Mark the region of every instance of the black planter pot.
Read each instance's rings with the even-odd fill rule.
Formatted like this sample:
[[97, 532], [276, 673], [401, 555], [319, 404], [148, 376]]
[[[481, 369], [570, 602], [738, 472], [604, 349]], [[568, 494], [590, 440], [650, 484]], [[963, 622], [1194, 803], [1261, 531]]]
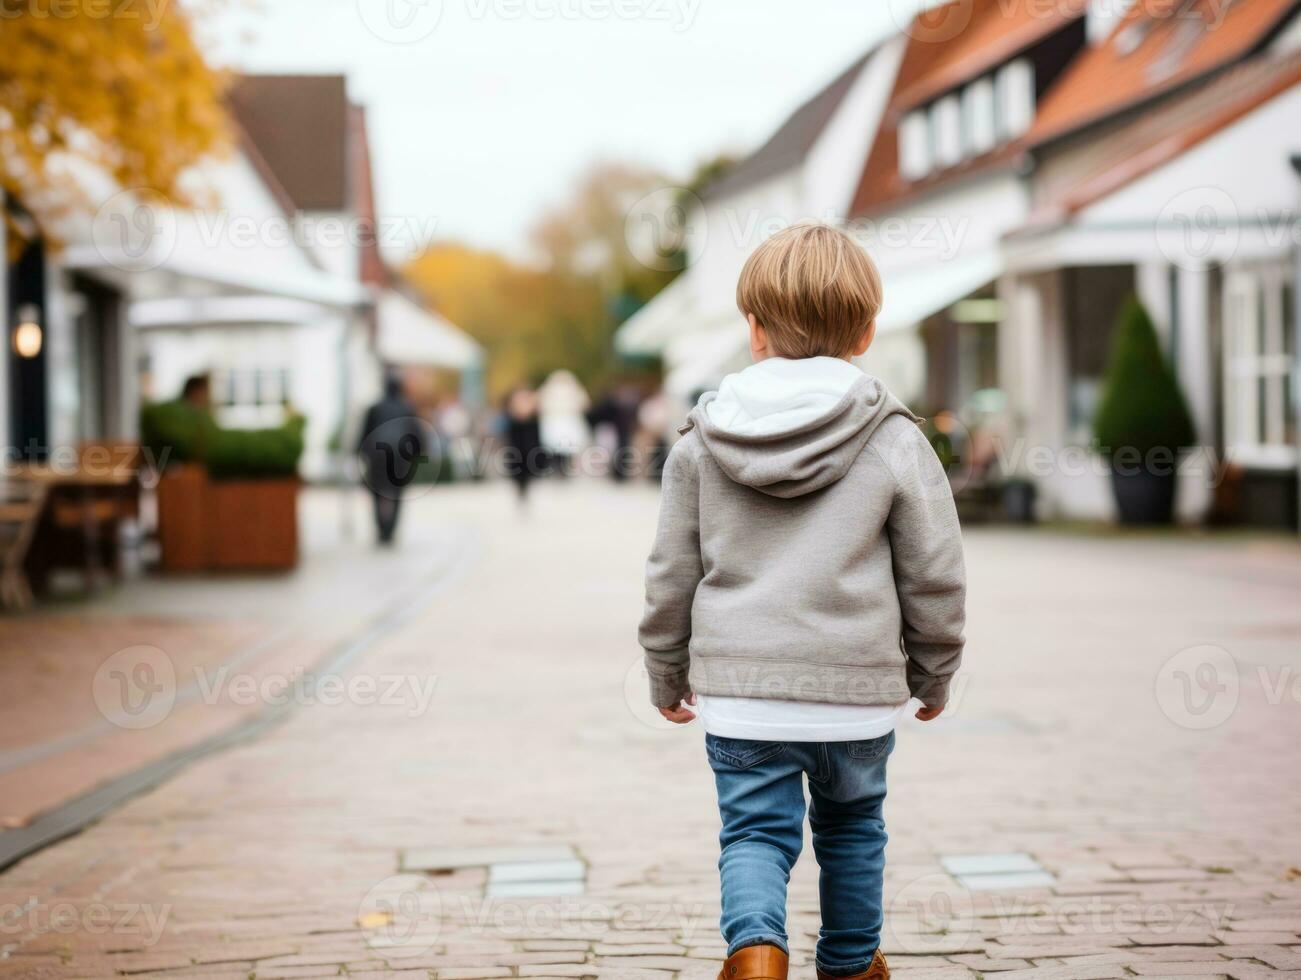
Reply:
[[1176, 482], [1175, 472], [1153, 473], [1142, 467], [1131, 469], [1119, 470], [1112, 466], [1112, 485], [1121, 524], [1130, 525], [1170, 524], [1173, 520]]
[[1002, 501], [1005, 520], [1014, 523], [1033, 523], [1035, 519], [1036, 486], [1027, 480], [1013, 479], [1005, 484], [1002, 491]]

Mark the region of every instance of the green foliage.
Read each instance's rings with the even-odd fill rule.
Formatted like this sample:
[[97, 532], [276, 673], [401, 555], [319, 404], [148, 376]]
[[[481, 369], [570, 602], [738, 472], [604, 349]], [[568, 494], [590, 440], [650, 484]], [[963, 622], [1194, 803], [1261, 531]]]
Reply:
[[150, 451], [154, 460], [164, 466], [170, 463], [203, 462], [206, 457], [207, 448], [217, 427], [210, 414], [183, 400], [174, 400], [166, 402], [148, 404], [143, 407], [140, 420], [142, 445]]
[[1158, 337], [1148, 314], [1136, 297], [1130, 296], [1122, 308], [1115, 330], [1103, 394], [1094, 421], [1095, 439], [1102, 454], [1111, 456], [1122, 450], [1146, 455], [1155, 449], [1176, 453], [1193, 445], [1196, 439], [1192, 418], [1176, 376], [1162, 353]]
[[209, 447], [207, 462], [209, 472], [215, 479], [236, 479], [286, 477], [295, 475], [304, 447], [305, 418], [296, 414], [278, 428], [255, 430], [232, 430], [218, 429]]
[[283, 477], [295, 475], [304, 446], [305, 419], [299, 415], [292, 416], [281, 427], [259, 430], [220, 429], [209, 413], [181, 400], [146, 405], [141, 412], [142, 443], [161, 465], [185, 462], [205, 464], [213, 478], [225, 479]]

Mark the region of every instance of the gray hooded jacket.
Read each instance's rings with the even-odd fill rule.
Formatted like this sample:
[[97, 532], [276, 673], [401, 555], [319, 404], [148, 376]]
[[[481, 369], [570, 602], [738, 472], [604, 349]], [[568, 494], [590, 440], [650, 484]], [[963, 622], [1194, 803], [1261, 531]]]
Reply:
[[646, 606], [639, 633], [656, 706], [674, 706], [688, 693], [860, 705], [896, 705], [915, 695], [929, 706], [943, 706], [963, 651], [965, 580], [960, 530], [947, 477], [911, 412], [875, 378], [861, 374], [838, 400], [791, 427], [774, 432], [718, 425], [708, 408], [716, 393], [702, 397], [666, 462], [659, 525], [646, 573]]

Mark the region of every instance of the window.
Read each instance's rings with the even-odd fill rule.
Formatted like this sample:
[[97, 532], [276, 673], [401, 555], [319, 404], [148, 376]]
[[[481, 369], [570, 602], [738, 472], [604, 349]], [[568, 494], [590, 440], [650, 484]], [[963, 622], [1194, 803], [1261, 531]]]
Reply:
[[906, 114], [899, 127], [899, 165], [902, 176], [909, 180], [916, 180], [926, 175], [931, 169], [930, 135], [928, 121], [925, 113], [918, 111]]
[[1274, 468], [1296, 465], [1296, 416], [1293, 403], [1291, 365], [1296, 355], [1293, 318], [1295, 299], [1285, 264], [1238, 270], [1226, 277], [1225, 295], [1224, 380], [1225, 445], [1230, 458], [1243, 464]]
[[967, 155], [976, 156], [992, 150], [998, 140], [995, 129], [994, 88], [992, 79], [985, 77], [977, 80], [967, 87], [962, 94], [964, 150]]
[[995, 87], [997, 111], [996, 130], [999, 138], [1003, 140], [1014, 139], [1027, 131], [1033, 121], [1035, 107], [1034, 74], [1033, 66], [1027, 59], [1019, 59], [1001, 67], [995, 76]]
[[212, 396], [215, 410], [221, 424], [235, 428], [250, 428], [280, 425], [285, 418], [285, 407], [290, 395], [290, 374], [287, 368], [246, 368], [214, 371], [212, 377]]
[[936, 167], [949, 167], [961, 161], [963, 157], [962, 116], [958, 95], [951, 95], [938, 100], [932, 108], [930, 114]]

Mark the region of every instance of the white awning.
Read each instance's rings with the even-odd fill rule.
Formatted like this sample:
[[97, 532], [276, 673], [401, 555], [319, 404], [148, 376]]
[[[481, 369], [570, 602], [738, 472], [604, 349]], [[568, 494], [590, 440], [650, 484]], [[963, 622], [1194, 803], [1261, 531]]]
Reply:
[[696, 392], [715, 388], [726, 374], [744, 367], [747, 362], [748, 332], [738, 316], [731, 325], [711, 332], [680, 337], [669, 344], [665, 351], [665, 361], [669, 369], [663, 386], [671, 395], [688, 402]]
[[926, 318], [948, 307], [998, 278], [1003, 272], [1003, 259], [995, 250], [945, 261], [938, 261], [925, 267], [898, 273], [883, 271], [884, 303], [877, 320], [877, 330], [882, 333], [911, 328]]
[[616, 333], [614, 343], [617, 353], [626, 356], [659, 356], [664, 354], [666, 347], [673, 337], [690, 329], [697, 315], [693, 294], [688, 281], [689, 272], [684, 272], [623, 323]]
[[378, 329], [378, 349], [381, 359], [390, 364], [413, 366], [429, 366], [463, 370], [477, 366], [482, 361], [482, 351], [479, 345], [467, 334], [436, 313], [419, 305], [400, 292], [388, 290], [379, 296], [377, 303]]
[[370, 300], [366, 288], [360, 283], [310, 268], [290, 272], [285, 270], [265, 274], [250, 266], [237, 270], [185, 259], [171, 254], [135, 256], [87, 245], [68, 247], [60, 257], [62, 268], [100, 273], [110, 281], [120, 282], [127, 293], [141, 293], [142, 300], [184, 292], [185, 283], [203, 284], [225, 295], [257, 295], [304, 301], [338, 310], [351, 310], [365, 305]]

